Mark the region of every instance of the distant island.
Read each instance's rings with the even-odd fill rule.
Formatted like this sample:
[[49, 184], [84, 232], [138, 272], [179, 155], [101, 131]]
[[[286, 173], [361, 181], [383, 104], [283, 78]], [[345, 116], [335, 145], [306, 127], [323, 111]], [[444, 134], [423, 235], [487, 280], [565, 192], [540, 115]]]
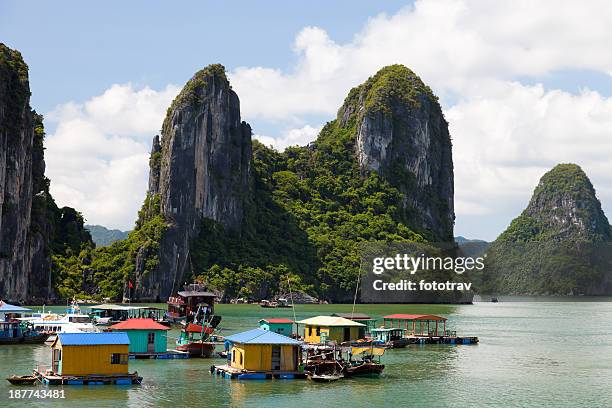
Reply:
[[107, 246], [117, 241], [127, 238], [129, 231], [123, 231], [116, 229], [109, 229], [103, 226], [99, 225], [91, 225], [85, 224], [84, 228], [89, 231], [93, 241], [97, 247]]

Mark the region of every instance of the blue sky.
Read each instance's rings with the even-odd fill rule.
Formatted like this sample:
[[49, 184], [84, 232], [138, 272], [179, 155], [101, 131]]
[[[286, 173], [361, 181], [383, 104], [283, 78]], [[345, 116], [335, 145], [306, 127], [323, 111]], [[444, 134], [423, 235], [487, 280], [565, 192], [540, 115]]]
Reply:
[[243, 118], [251, 123], [256, 137], [279, 148], [312, 140], [324, 122], [333, 118], [347, 91], [389, 63], [403, 63], [416, 71], [440, 97], [453, 138], [455, 170], [456, 234], [493, 240], [526, 205], [540, 176], [558, 162], [580, 163], [592, 180], [608, 216], [612, 214], [612, 53], [608, 52], [612, 39], [612, 9], [607, 1], [594, 0], [585, 5], [563, 0], [506, 4], [475, 0], [419, 0], [414, 3], [403, 1], [216, 2], [108, 1], [95, 4], [78, 1], [0, 1], [0, 41], [21, 51], [30, 69], [33, 108], [46, 115], [47, 140], [46, 162], [54, 196], [59, 203], [81, 209], [89, 222], [129, 230], [146, 190], [148, 148], [172, 97], [197, 69], [218, 61], [226, 66], [232, 85], [241, 98]]

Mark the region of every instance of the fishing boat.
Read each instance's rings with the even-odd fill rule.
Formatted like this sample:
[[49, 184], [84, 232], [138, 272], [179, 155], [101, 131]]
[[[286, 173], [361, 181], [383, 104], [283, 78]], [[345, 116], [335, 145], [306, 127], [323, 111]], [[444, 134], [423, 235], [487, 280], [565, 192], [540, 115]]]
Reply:
[[13, 375], [11, 376], [6, 378], [11, 384], [16, 385], [31, 385], [35, 383], [38, 380], [36, 376], [31, 375], [23, 376], [19, 376]]
[[216, 345], [219, 339], [214, 334], [215, 329], [219, 324], [221, 320], [221, 316], [211, 315], [206, 313], [207, 305], [200, 305], [194, 316], [195, 323], [188, 323], [182, 328], [181, 333], [176, 343], [176, 350], [189, 353], [193, 357], [201, 357], [208, 358], [214, 353]]
[[173, 323], [188, 323], [193, 322], [196, 312], [204, 308], [204, 314], [209, 315], [214, 314], [214, 306], [216, 298], [216, 294], [206, 291], [205, 285], [195, 284], [186, 285], [183, 291], [179, 291], [175, 295], [170, 297], [167, 303], [168, 307], [166, 314], [167, 320]]
[[[350, 353], [349, 358], [345, 361], [343, 373], [346, 377], [369, 376], [367, 377], [378, 376], [383, 372], [385, 366], [381, 362], [381, 356], [385, 353], [385, 348], [369, 346], [371, 347], [352, 347]], [[357, 360], [352, 359], [356, 356], [361, 356], [361, 359]]]

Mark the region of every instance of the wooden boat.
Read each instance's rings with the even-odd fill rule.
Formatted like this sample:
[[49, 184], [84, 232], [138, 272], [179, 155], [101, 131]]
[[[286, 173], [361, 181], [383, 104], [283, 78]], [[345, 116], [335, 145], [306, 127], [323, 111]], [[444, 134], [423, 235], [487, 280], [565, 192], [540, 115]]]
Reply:
[[170, 297], [167, 303], [168, 309], [166, 315], [166, 319], [173, 323], [188, 323], [194, 321], [202, 320], [195, 317], [196, 313], [202, 313], [206, 316], [202, 318], [207, 321], [209, 316], [214, 314], [214, 307], [216, 296], [214, 293], [206, 291], [205, 286], [200, 284], [191, 284], [185, 286], [184, 290], [179, 292], [175, 295]]
[[291, 308], [292, 306], [288, 304], [287, 300], [283, 298], [280, 298], [276, 301], [261, 300], [260, 306], [263, 308]]
[[38, 380], [36, 376], [31, 375], [25, 376], [19, 376], [13, 375], [11, 376], [6, 378], [11, 384], [16, 385], [31, 385], [35, 383]]
[[308, 377], [311, 380], [317, 382], [327, 382], [327, 383], [339, 380], [343, 378], [345, 376], [341, 373], [337, 372], [333, 373], [317, 374], [309, 374]]
[[373, 362], [369, 362], [363, 361], [358, 363], [354, 365], [347, 365], [344, 372], [345, 377], [368, 376], [379, 376], [383, 371], [385, 367], [384, 365], [379, 363]]

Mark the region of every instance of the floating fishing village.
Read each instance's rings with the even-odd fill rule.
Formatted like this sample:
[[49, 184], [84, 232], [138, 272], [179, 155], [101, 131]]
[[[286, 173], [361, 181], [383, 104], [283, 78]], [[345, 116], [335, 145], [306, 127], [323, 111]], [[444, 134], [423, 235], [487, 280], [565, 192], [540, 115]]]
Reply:
[[[147, 372], [129, 372], [130, 359], [167, 360], [158, 364], [173, 364], [168, 360], [198, 358], [222, 358], [225, 363], [209, 365], [210, 375], [240, 380], [307, 379], [316, 382], [331, 382], [354, 377], [378, 377], [384, 373], [384, 354], [395, 349], [413, 346], [426, 347], [430, 345], [476, 345], [478, 337], [460, 335], [448, 329], [446, 317], [428, 314], [392, 314], [376, 318], [357, 312], [343, 313], [314, 316], [300, 320], [282, 317], [263, 317], [253, 321], [253, 329], [223, 336], [222, 316], [215, 314], [215, 295], [199, 284], [191, 284], [168, 299], [167, 309], [133, 304], [101, 304], [81, 307], [74, 299], [63, 314], [40, 310], [0, 302], [0, 345], [17, 347], [21, 344], [43, 343], [48, 346], [48, 363], [34, 368], [31, 373], [16, 373], [6, 379], [13, 385], [117, 385], [140, 384]], [[297, 308], [291, 299], [258, 302], [262, 309], [281, 308]], [[168, 349], [168, 333], [173, 326], [180, 330], [173, 349]]]

